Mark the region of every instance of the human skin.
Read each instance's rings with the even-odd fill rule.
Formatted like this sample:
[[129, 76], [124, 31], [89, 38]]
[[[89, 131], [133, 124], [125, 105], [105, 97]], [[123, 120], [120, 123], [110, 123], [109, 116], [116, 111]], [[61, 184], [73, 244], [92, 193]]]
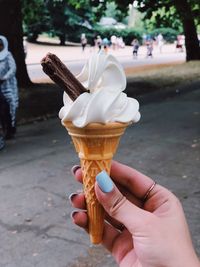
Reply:
[[[146, 193], [153, 183], [152, 179], [133, 169], [117, 162], [113, 160], [111, 168], [111, 173], [112, 181], [107, 177], [109, 185], [113, 183], [107, 193], [103, 193], [101, 186], [96, 181], [95, 188], [96, 194], [98, 199], [103, 206], [106, 212], [106, 219], [104, 223], [104, 229], [102, 245], [106, 247], [111, 253], [120, 267], [200, 267], [198, 258], [194, 250], [184, 213], [180, 202], [175, 195], [160, 185], [156, 185], [149, 194], [145, 202], [143, 200]], [[88, 220], [86, 211], [76, 211], [72, 213], [73, 222], [87, 231]], [[75, 193], [70, 196], [72, 205], [77, 208], [86, 210], [85, 198], [83, 193]], [[82, 183], [82, 176], [81, 169], [76, 167], [73, 170], [76, 180]], [[126, 226], [122, 229], [122, 225]]]

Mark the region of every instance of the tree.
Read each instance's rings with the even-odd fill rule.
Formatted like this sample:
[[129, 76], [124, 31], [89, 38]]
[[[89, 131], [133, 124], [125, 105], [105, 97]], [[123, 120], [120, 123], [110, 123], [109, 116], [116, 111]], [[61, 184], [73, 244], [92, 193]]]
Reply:
[[[38, 28], [37, 34], [45, 30], [41, 27], [44, 23], [46, 27], [52, 27], [49, 18], [48, 19], [49, 14], [44, 6], [49, 0], [30, 0], [32, 1], [24, 0], [0, 0], [0, 34], [1, 34], [7, 37], [9, 44], [9, 48], [13, 55], [15, 59], [17, 67], [17, 79], [20, 86], [27, 86], [31, 85], [31, 82], [27, 72], [24, 53], [23, 42], [22, 15], [23, 11], [25, 30], [27, 30], [28, 23], [33, 29]], [[105, 4], [101, 3], [97, 0], [82, 0], [78, 1], [72, 0], [53, 0], [50, 2], [54, 3], [63, 2], [71, 4], [76, 12], [79, 14], [79, 18], [85, 13], [85, 18], [92, 19], [98, 18], [102, 14], [102, 10], [104, 10]], [[95, 16], [93, 15], [93, 11], [95, 11]], [[51, 28], [45, 28], [47, 31]]]
[[0, 33], [5, 36], [7, 37], [9, 44], [9, 48], [13, 55], [15, 59], [17, 67], [17, 79], [20, 86], [26, 86], [31, 84], [31, 82], [28, 75], [25, 62], [25, 58], [23, 44], [22, 18], [21, 13], [21, 5], [20, 0], [0, 0]]
[[43, 32], [46, 32], [53, 36], [58, 36], [60, 39], [60, 44], [63, 45], [65, 44], [65, 39], [70, 39], [76, 42], [80, 37], [80, 33], [89, 29], [95, 20], [96, 16], [95, 14], [100, 12], [102, 5], [95, 3], [95, 6], [91, 5], [91, 0], [83, 0], [77, 1], [71, 0], [65, 1], [67, 0], [31, 0], [33, 1], [26, 0], [22, 0], [22, 5], [23, 21], [24, 29], [30, 41], [36, 41], [39, 34]]
[[[139, 0], [135, 2], [138, 2], [139, 10], [146, 13], [145, 18], [151, 18], [154, 12], [158, 12], [156, 19], [158, 23], [162, 21], [163, 23], [166, 18], [166, 15], [170, 15], [169, 11], [172, 6], [177, 10], [174, 14], [172, 12], [172, 19], [178, 17], [182, 24], [185, 37], [186, 53], [186, 61], [193, 60], [200, 60], [200, 49], [195, 22], [198, 23], [200, 19], [199, 8], [200, 10], [200, 5], [199, 0], [159, 0], [161, 1], [155, 0]], [[128, 4], [132, 4], [132, 1], [128, 0], [117, 0], [118, 5], [125, 11], [128, 6]], [[159, 15], [159, 11], [165, 6], [165, 14]]]
[[117, 20], [118, 22], [121, 18], [121, 15], [122, 13], [118, 8], [116, 3], [112, 1], [113, 2], [107, 2], [106, 5], [106, 9], [104, 13], [105, 15], [105, 17], [111, 17]]
[[63, 1], [65, 0], [57, 1], [47, 0], [46, 3], [46, 7], [50, 15], [49, 23], [50, 27], [50, 32], [54, 35], [58, 36], [60, 39], [60, 43], [61, 45], [65, 45], [65, 41], [66, 37], [68, 38], [76, 33], [77, 34], [79, 29], [83, 28], [82, 24], [83, 24], [86, 19], [87, 19], [86, 16], [80, 16], [79, 12], [82, 10], [82, 6], [76, 6], [69, 1]]
[[148, 20], [146, 17], [145, 21], [145, 25], [148, 31], [149, 28], [150, 30], [160, 28], [171, 28], [179, 32], [179, 33], [184, 31], [183, 30], [182, 24], [176, 10], [174, 6], [166, 7], [168, 6], [163, 6], [163, 7], [158, 9], [158, 10], [152, 12], [151, 16], [150, 16]]
[[35, 42], [37, 40], [38, 36], [41, 32], [47, 32], [50, 30], [49, 19], [50, 21], [50, 16], [48, 10], [47, 10], [45, 5], [45, 1], [41, 0], [21, 0], [22, 9], [23, 25], [23, 30], [29, 41]]
[[[193, 15], [192, 9], [190, 4], [189, 1], [185, 0], [174, 0], [174, 3], [176, 7], [177, 11], [180, 16], [183, 26], [185, 37], [185, 44], [187, 53], [186, 58], [187, 61], [192, 60], [200, 60], [200, 49], [199, 42], [196, 29], [195, 22]], [[200, 9], [200, 5], [199, 3], [199, 7]]]
[[106, 7], [106, 3], [98, 1], [92, 0], [82, 0], [78, 1], [74, 0], [67, 0], [69, 1], [63, 0], [46, 0], [46, 7], [50, 15], [49, 24], [51, 26], [51, 30], [52, 34], [60, 37], [61, 42], [64, 46], [65, 38], [74, 41], [80, 40], [80, 36], [83, 31], [87, 33], [91, 30], [93, 25], [97, 22], [102, 15]]

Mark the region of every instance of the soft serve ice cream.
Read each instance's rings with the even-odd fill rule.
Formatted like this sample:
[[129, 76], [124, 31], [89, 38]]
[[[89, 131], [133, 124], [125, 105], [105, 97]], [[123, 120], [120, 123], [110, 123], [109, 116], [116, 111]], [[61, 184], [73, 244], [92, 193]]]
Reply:
[[127, 97], [123, 91], [126, 86], [126, 78], [123, 69], [114, 57], [101, 52], [92, 56], [85, 66], [80, 74], [75, 78], [71, 72], [67, 68], [56, 55], [48, 53], [41, 63], [44, 71], [49, 77], [65, 91], [64, 96], [64, 105], [61, 109], [59, 115], [62, 120], [62, 124], [67, 130], [73, 141], [76, 150], [80, 159], [87, 210], [88, 218], [88, 230], [91, 242], [98, 245], [102, 241], [104, 226], [104, 211], [95, 194], [95, 183], [97, 174], [104, 170], [109, 174], [111, 166], [112, 159], [117, 149], [120, 139], [130, 122], [136, 122], [140, 119], [139, 104], [135, 99]]
[[100, 53], [94, 54], [92, 56], [86, 64], [80, 74], [76, 77], [83, 85], [89, 91], [82, 94], [73, 102], [68, 95], [64, 91], [64, 98], [63, 96], [64, 105], [59, 112], [59, 116], [62, 120], [63, 125], [66, 121], [70, 121], [77, 127], [83, 127], [90, 123], [99, 123], [120, 122], [124, 123], [131, 122], [136, 122], [140, 119], [139, 104], [137, 100], [133, 98], [129, 98], [123, 91], [126, 87], [126, 77], [123, 69], [119, 62], [111, 55], [108, 55], [101, 51]]

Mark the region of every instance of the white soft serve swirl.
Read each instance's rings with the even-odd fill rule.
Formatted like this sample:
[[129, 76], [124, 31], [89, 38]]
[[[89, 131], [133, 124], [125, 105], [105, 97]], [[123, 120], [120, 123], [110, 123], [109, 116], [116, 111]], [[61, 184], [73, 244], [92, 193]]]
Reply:
[[108, 55], [103, 52], [99, 52], [92, 55], [92, 56], [86, 64], [81, 72], [76, 78], [82, 83], [85, 88], [89, 89], [90, 93], [83, 93], [73, 102], [65, 92], [63, 97], [64, 105], [59, 112], [59, 116], [62, 120], [62, 122], [71, 121], [77, 127], [83, 127], [90, 123], [94, 123], [123, 122], [123, 123], [130, 122], [136, 122], [140, 119], [139, 104], [137, 100], [129, 97], [124, 93], [122, 92], [126, 87], [126, 77], [122, 67], [118, 61], [111, 55]]

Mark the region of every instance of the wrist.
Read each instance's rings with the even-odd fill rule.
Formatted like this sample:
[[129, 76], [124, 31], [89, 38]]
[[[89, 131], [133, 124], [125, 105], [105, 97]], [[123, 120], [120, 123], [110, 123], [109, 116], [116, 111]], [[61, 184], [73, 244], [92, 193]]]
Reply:
[[167, 267], [189, 267], [187, 266], [194, 267], [200, 267], [200, 261], [198, 257], [194, 251], [190, 256], [187, 257], [186, 255], [186, 257], [184, 256], [179, 259], [181, 261], [176, 262], [174, 265], [170, 266]]

